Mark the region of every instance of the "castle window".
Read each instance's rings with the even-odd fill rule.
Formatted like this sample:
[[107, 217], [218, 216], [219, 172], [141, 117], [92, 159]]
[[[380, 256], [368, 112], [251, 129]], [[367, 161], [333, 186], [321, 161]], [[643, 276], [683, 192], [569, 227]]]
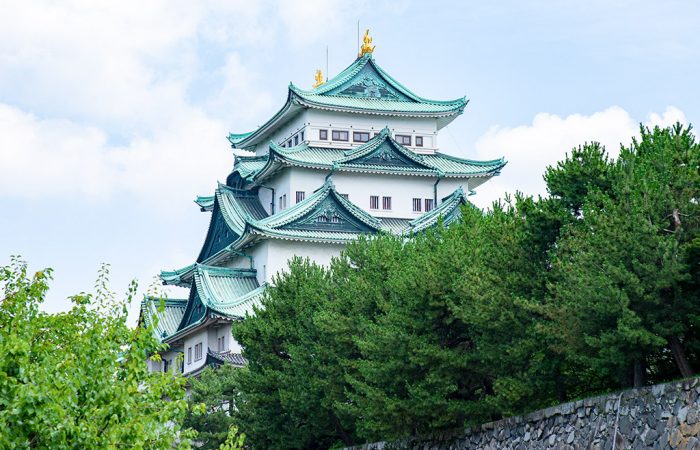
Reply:
[[168, 360], [163, 360], [163, 372], [167, 373], [169, 371], [170, 367], [170, 361]]
[[340, 223], [340, 217], [338, 216], [333, 216], [331, 219], [331, 223], [335, 223], [336, 224]]
[[338, 130], [332, 130], [332, 140], [335, 141], [340, 141], [347, 142], [349, 139], [349, 133], [348, 131]]
[[292, 141], [291, 139], [287, 141], [287, 147], [292, 147]]
[[399, 134], [395, 135], [395, 139], [399, 144], [406, 145], [411, 145], [411, 140], [412, 140], [410, 135], [397, 135]]
[[353, 132], [353, 141], [356, 142], [365, 142], [369, 141], [369, 133], [367, 132]]
[[370, 209], [379, 209], [379, 196], [370, 196]]
[[426, 212], [431, 211], [434, 207], [434, 200], [432, 199], [425, 199], [425, 210]]
[[414, 198], [413, 201], [413, 211], [416, 212], [421, 212], [421, 210], [422, 200], [419, 198]]
[[322, 215], [321, 215], [317, 217], [317, 223], [326, 223], [328, 222], [328, 218], [326, 216]]
[[296, 191], [296, 203], [298, 203], [304, 200], [305, 198], [305, 192], [303, 191]]
[[188, 365], [192, 363], [192, 347], [188, 347], [187, 354], [187, 363]]
[[387, 210], [391, 210], [391, 197], [386, 197], [385, 195], [382, 200], [382, 209]]
[[423, 147], [423, 137], [421, 136], [416, 136], [415, 143], [416, 147]]
[[295, 146], [298, 145], [299, 141], [299, 136], [298, 134], [294, 136], [294, 144]]
[[302, 130], [300, 134], [301, 137], [300, 138], [301, 141], [305, 140], [304, 139], [304, 131]]
[[195, 361], [201, 360], [202, 358], [202, 344], [201, 342], [195, 345]]
[[319, 140], [327, 140], [328, 138], [328, 130], [324, 129], [320, 129], [322, 130], [319, 130]]

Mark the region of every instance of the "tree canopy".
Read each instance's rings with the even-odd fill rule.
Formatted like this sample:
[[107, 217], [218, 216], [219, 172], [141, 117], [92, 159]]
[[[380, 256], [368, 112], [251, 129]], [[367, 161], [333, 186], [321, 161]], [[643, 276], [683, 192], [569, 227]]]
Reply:
[[385, 234], [352, 242], [327, 268], [298, 258], [276, 280], [255, 316], [233, 326], [234, 337], [242, 344], [249, 366], [235, 373], [236, 397], [235, 420], [256, 448], [325, 448], [433, 432], [487, 421], [603, 391], [691, 375], [698, 363], [700, 312], [700, 238], [699, 234], [700, 147], [689, 127], [640, 129], [640, 135], [613, 160], [599, 143], [582, 144], [544, 174], [549, 194], [545, 199], [518, 195], [483, 212], [465, 205], [460, 222], [438, 227], [408, 239]]

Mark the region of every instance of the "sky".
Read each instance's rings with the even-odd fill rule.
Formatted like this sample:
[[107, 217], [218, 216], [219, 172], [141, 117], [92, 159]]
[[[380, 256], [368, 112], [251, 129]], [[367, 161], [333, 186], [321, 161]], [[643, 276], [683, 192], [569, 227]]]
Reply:
[[[34, 270], [52, 266], [55, 278], [43, 309], [59, 312], [71, 306], [67, 296], [92, 290], [100, 263], [111, 264], [111, 288], [121, 296], [131, 279], [137, 279], [144, 293], [160, 270], [189, 265], [199, 252], [208, 227], [209, 213], [201, 213], [192, 201], [197, 195], [211, 195], [218, 180], [224, 181], [233, 164], [232, 152], [225, 137], [230, 132], [248, 132], [263, 123], [285, 103], [289, 81], [309, 89], [317, 68], [325, 69], [327, 47], [330, 77], [351, 64], [357, 54], [357, 26], [371, 29], [378, 64], [421, 97], [450, 100], [465, 95], [470, 101], [464, 113], [440, 133], [441, 152], [479, 160], [505, 157], [508, 163], [500, 176], [481, 187], [471, 201], [483, 208], [509, 191], [545, 196], [542, 172], [583, 142], [600, 141], [614, 157], [644, 126], [700, 121], [700, 39], [697, 35], [700, 3], [692, 1], [454, 1], [244, 0], [116, 2], [23, 0], [3, 3], [0, 18], [0, 265], [8, 264], [10, 255], [21, 255]], [[138, 315], [136, 303], [132, 308], [132, 321]], [[186, 296], [179, 288], [169, 295]]]

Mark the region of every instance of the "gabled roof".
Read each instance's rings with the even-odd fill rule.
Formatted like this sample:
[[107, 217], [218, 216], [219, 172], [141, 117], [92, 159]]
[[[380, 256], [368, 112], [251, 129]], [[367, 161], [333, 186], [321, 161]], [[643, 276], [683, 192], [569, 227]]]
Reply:
[[429, 154], [418, 154], [394, 140], [389, 129], [385, 128], [367, 142], [351, 150], [332, 148], [311, 147], [305, 143], [289, 148], [282, 147], [270, 141], [267, 161], [257, 172], [249, 176], [249, 181], [258, 181], [266, 178], [287, 166], [293, 166], [324, 170], [345, 171], [372, 173], [385, 173], [403, 175], [416, 175], [464, 178], [496, 175], [506, 164], [503, 158], [486, 161], [479, 161], [448, 156], [441, 153]]
[[311, 90], [304, 90], [290, 83], [287, 100], [285, 104], [270, 120], [253, 132], [241, 134], [229, 134], [229, 140], [234, 148], [249, 148], [261, 143], [271, 130], [287, 122], [303, 108], [311, 108], [324, 110], [394, 116], [415, 117], [433, 117], [437, 119], [438, 128], [441, 128], [453, 120], [455, 116], [462, 113], [468, 101], [464, 97], [447, 101], [430, 100], [417, 95], [389, 75], [376, 63], [371, 54], [365, 54], [332, 79]]
[[187, 331], [200, 325], [211, 318], [240, 319], [253, 312], [255, 307], [259, 307], [266, 284], [259, 285], [255, 269], [245, 269], [207, 266], [202, 264], [196, 264], [193, 276], [194, 278], [186, 308], [177, 327], [176, 332], [169, 334], [168, 339], [174, 339]]
[[264, 219], [249, 222], [247, 232], [268, 237], [295, 240], [305, 240], [319, 242], [344, 243], [357, 238], [359, 234], [377, 232], [380, 227], [380, 222], [337, 192], [329, 176], [324, 185], [310, 196], [293, 206]]
[[467, 199], [467, 195], [461, 187], [448, 196], [442, 199], [441, 203], [437, 207], [413, 220], [409, 223], [410, 227], [406, 232], [415, 233], [421, 232], [426, 229], [436, 225], [440, 219], [445, 227], [461, 217], [461, 206], [470, 204]]
[[142, 326], [151, 326], [154, 318], [158, 318], [154, 328], [154, 334], [156, 338], [160, 340], [176, 332], [184, 314], [187, 304], [187, 299], [164, 299], [145, 296], [141, 303], [139, 322]]

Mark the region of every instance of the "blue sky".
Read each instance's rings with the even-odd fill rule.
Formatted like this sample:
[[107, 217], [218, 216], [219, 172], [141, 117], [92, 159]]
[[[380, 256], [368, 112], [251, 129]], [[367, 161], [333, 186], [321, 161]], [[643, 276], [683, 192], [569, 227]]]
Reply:
[[146, 288], [160, 268], [171, 269], [191, 263], [203, 241], [209, 217], [191, 202], [197, 194], [211, 194], [217, 180], [224, 180], [233, 162], [225, 134], [248, 131], [267, 120], [284, 102], [288, 82], [309, 88], [316, 68], [325, 68], [325, 52], [328, 45], [331, 76], [351, 63], [356, 53], [357, 20], [373, 34], [378, 64], [421, 96], [446, 100], [465, 95], [471, 100], [464, 114], [441, 133], [442, 151], [483, 160], [505, 156], [510, 162], [501, 176], [484, 186], [472, 200], [483, 207], [506, 192], [544, 193], [541, 175], [546, 166], [560, 159], [574, 146], [590, 140], [602, 141], [613, 154], [637, 132], [638, 124], [696, 123], [700, 114], [700, 40], [697, 36], [700, 8], [699, 2], [587, 1], [420, 2], [416, 1], [307, 1], [113, 2], [106, 4], [84, 1], [47, 2], [31, 0], [6, 4], [0, 17], [0, 260], [7, 263], [10, 254], [21, 254], [33, 268], [54, 267], [55, 277], [45, 308], [53, 312], [67, 308], [69, 294], [91, 290], [100, 262], [112, 264], [112, 288], [121, 294], [134, 277]]

